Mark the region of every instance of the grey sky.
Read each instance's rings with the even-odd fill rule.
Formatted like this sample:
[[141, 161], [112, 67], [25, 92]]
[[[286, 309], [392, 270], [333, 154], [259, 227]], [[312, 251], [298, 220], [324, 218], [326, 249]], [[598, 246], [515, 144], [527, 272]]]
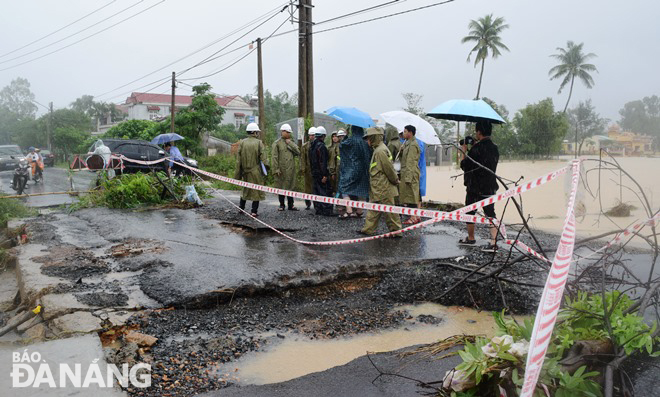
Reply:
[[[557, 62], [548, 56], [569, 40], [584, 42], [584, 50], [599, 55], [593, 62], [600, 72], [594, 75], [595, 87], [589, 90], [577, 82], [571, 104], [590, 98], [602, 116], [618, 121], [618, 111], [625, 102], [660, 93], [658, 42], [660, 38], [660, 5], [655, 1], [563, 0], [458, 0], [445, 5], [314, 36], [315, 100], [317, 112], [335, 105], [357, 106], [377, 118], [379, 113], [403, 108], [402, 91], [423, 94], [423, 106], [427, 110], [448, 99], [475, 97], [479, 69], [465, 62], [470, 46], [459, 42], [467, 33], [467, 22], [490, 13], [504, 17], [511, 27], [502, 34], [503, 42], [512, 50], [498, 59], [486, 61], [482, 94], [506, 106], [511, 114], [527, 104], [551, 96], [555, 102], [555, 109], [562, 110], [569, 89], [557, 95], [559, 81], [548, 81], [548, 70]], [[19, 76], [29, 79], [38, 102], [45, 104], [52, 100], [57, 108], [64, 107], [83, 94], [99, 95], [155, 70], [197, 49], [284, 2], [268, 1], [167, 0], [152, 9], [109, 30], [50, 56], [0, 73], [0, 88]], [[0, 56], [57, 29], [112, 0], [3, 0], [0, 16]], [[272, 39], [263, 46], [265, 87], [274, 93], [297, 91], [297, 35], [293, 33]], [[251, 93], [256, 85], [256, 56], [256, 52], [226, 71], [205, 79], [216, 93], [241, 94]], [[228, 43], [235, 35], [196, 55], [99, 99], [119, 103], [140, 86], [187, 68]], [[315, 0], [313, 18], [319, 21], [385, 2], [381, 0]], [[66, 36], [139, 1], [135, 0], [116, 0], [113, 4], [96, 14], [22, 51], [0, 58], [2, 62]], [[406, 0], [382, 9], [318, 26], [319, 30], [435, 3], [431, 0]], [[139, 5], [99, 26], [39, 52], [13, 61], [0, 64], [1, 69], [58, 48], [101, 29], [161, 0], [144, 0]], [[182, 78], [196, 77], [217, 69], [249, 51], [247, 47], [187, 73]], [[286, 17], [281, 14], [230, 48], [270, 34]], [[178, 93], [191, 93], [186, 86], [180, 85]], [[288, 21], [279, 32], [295, 28]], [[167, 84], [152, 92], [168, 92]]]

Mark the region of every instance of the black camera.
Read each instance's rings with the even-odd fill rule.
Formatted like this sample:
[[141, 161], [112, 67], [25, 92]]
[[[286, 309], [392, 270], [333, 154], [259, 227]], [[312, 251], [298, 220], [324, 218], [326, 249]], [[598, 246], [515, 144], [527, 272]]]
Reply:
[[459, 143], [461, 145], [472, 145], [475, 143], [475, 139], [471, 136], [466, 136], [465, 138], [460, 140]]

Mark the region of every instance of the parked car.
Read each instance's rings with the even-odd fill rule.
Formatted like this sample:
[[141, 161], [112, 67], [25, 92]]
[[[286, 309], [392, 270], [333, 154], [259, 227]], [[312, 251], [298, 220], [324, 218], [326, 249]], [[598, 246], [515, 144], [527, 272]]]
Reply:
[[[112, 153], [118, 155], [123, 155], [130, 159], [145, 161], [152, 161], [157, 160], [166, 156], [166, 152], [162, 148], [147, 141], [141, 140], [129, 140], [121, 139], [107, 138], [102, 140], [105, 145], [109, 147]], [[158, 163], [154, 165], [144, 165], [131, 162], [125, 160], [123, 173], [147, 172], [156, 171], [165, 171], [167, 167], [165, 162]], [[184, 157], [186, 164], [192, 167], [197, 168], [197, 160]], [[93, 144], [89, 150], [90, 154], [95, 149]]]
[[40, 153], [41, 153], [43, 159], [44, 165], [44, 166], [48, 166], [53, 167], [55, 162], [55, 157], [53, 153], [46, 149], [42, 149]]
[[[5, 170], [14, 170], [18, 164], [20, 160], [24, 158], [23, 153], [18, 145], [0, 145], [0, 171]], [[11, 156], [15, 156], [12, 160]]]

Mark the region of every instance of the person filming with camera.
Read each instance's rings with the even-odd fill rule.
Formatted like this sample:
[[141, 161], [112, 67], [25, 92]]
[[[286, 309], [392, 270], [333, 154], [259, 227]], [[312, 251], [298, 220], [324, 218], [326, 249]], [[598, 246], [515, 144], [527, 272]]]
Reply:
[[[491, 140], [492, 124], [487, 121], [478, 121], [475, 128], [475, 139], [469, 136], [459, 142], [462, 148], [460, 166], [464, 173], [464, 184], [466, 188], [466, 206], [478, 202], [495, 194], [498, 189], [497, 180], [495, 174], [499, 158], [498, 146]], [[459, 245], [473, 246], [477, 243], [474, 234], [475, 227], [474, 223], [467, 223], [468, 237], [459, 240]], [[491, 225], [490, 230], [491, 239], [488, 245], [481, 248], [483, 252], [497, 252], [496, 242], [497, 228]], [[485, 215], [490, 218], [496, 218], [494, 204], [490, 204], [483, 207]], [[469, 211], [467, 215], [474, 215], [477, 211]]]

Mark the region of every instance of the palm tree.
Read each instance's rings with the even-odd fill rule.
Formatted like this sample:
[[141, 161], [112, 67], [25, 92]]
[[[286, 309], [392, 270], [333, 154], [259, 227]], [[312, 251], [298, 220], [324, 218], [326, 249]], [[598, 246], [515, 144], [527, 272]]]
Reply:
[[572, 41], [568, 41], [566, 48], [557, 47], [558, 53], [550, 56], [560, 61], [560, 64], [555, 66], [549, 70], [550, 79], [553, 80], [563, 77], [558, 93], [560, 93], [570, 80], [570, 89], [568, 98], [563, 112], [565, 113], [571, 98], [575, 78], [578, 77], [588, 89], [593, 88], [594, 82], [589, 72], [598, 72], [594, 64], [584, 63], [588, 60], [597, 56], [593, 53], [583, 54], [582, 50], [583, 42], [577, 45]]
[[504, 50], [509, 51], [508, 47], [501, 42], [500, 33], [510, 26], [504, 23], [504, 17], [493, 18], [493, 14], [490, 14], [476, 20], [471, 20], [468, 26], [470, 30], [468, 35], [461, 39], [461, 43], [476, 42], [476, 45], [471, 49], [466, 62], [470, 62], [471, 55], [476, 52], [474, 64], [475, 69], [479, 62], [481, 62], [481, 69], [476, 99], [479, 99], [480, 90], [482, 81], [485, 60], [490, 54], [494, 59], [501, 55], [500, 50]]

